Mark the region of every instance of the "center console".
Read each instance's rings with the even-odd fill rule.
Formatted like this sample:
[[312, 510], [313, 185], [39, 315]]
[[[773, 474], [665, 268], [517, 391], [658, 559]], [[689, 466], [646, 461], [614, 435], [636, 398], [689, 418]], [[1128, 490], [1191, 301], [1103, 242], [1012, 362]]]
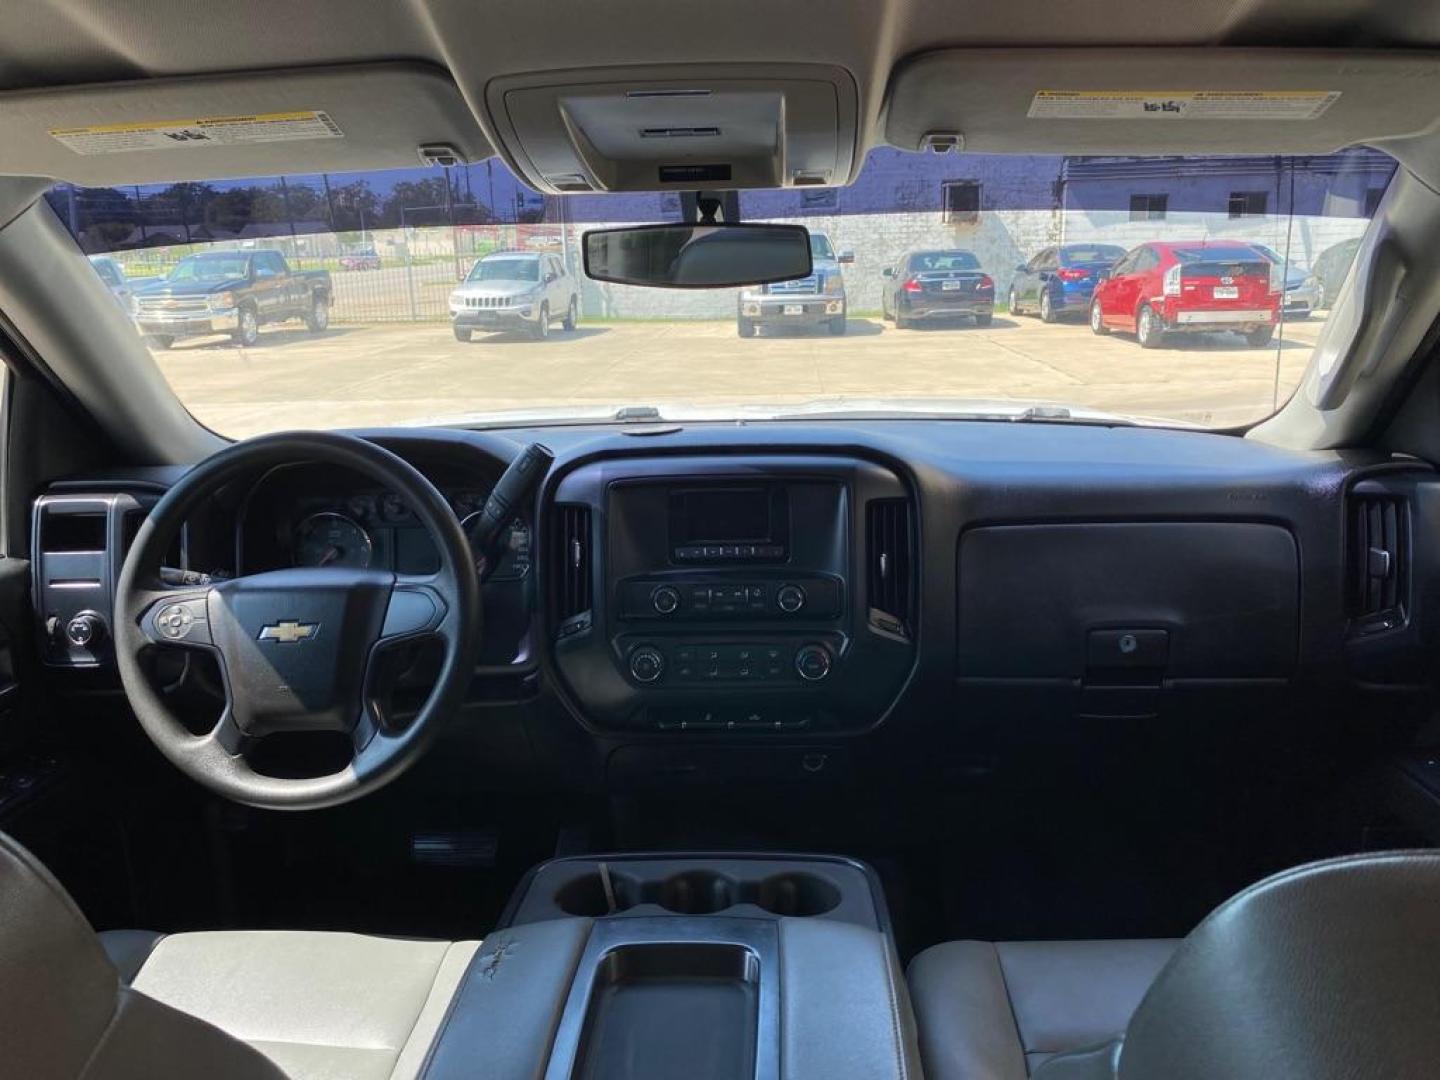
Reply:
[[666, 854], [554, 860], [539, 867], [523, 882], [461, 982], [423, 1073], [428, 1080], [476, 1076], [601, 1080], [642, 1077], [652, 1080], [766, 1080], [822, 1076], [830, 1080], [885, 1080], [919, 1074], [913, 1026], [880, 886], [868, 868], [850, 860], [821, 856], [698, 856]]
[[581, 466], [563, 478], [554, 493], [549, 589], [556, 666], [586, 721], [605, 729], [670, 733], [808, 734], [863, 729], [881, 719], [914, 663], [916, 524], [908, 489], [894, 472], [876, 463], [835, 457], [729, 456], [608, 460]]

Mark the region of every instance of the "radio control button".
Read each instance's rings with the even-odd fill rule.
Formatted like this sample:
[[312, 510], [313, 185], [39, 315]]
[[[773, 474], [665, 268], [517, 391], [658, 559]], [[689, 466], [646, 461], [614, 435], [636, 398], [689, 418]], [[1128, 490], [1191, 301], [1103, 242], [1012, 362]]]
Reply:
[[797, 671], [804, 680], [814, 682], [824, 679], [829, 673], [831, 668], [831, 656], [826, 648], [817, 644], [810, 644], [801, 647], [796, 653], [795, 666]]
[[642, 646], [635, 649], [630, 655], [629, 664], [630, 673], [639, 683], [650, 683], [656, 681], [664, 671], [664, 660], [659, 651], [650, 646]]
[[680, 607], [680, 594], [673, 586], [663, 585], [654, 589], [651, 594], [651, 602], [655, 611], [662, 615], [670, 615]]
[[776, 594], [776, 604], [784, 613], [796, 613], [805, 605], [806, 594], [800, 586], [792, 584], [781, 585]]

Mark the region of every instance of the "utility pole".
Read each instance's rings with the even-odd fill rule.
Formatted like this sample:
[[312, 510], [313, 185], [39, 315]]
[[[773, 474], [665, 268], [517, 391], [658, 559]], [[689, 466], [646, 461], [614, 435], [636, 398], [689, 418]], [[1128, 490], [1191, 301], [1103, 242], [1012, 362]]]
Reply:
[[147, 246], [147, 234], [144, 213], [143, 201], [141, 195], [139, 185], [134, 185], [133, 190], [135, 195], [136, 205], [136, 209], [139, 225], [141, 241], [142, 246]]

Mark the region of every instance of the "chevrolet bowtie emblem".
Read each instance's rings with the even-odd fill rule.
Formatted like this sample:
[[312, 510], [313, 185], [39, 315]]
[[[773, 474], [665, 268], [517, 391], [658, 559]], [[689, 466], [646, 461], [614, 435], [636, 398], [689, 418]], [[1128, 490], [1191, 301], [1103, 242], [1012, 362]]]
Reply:
[[312, 638], [318, 633], [319, 623], [304, 623], [290, 620], [262, 626], [257, 638], [262, 641], [273, 641], [281, 643], [295, 643]]

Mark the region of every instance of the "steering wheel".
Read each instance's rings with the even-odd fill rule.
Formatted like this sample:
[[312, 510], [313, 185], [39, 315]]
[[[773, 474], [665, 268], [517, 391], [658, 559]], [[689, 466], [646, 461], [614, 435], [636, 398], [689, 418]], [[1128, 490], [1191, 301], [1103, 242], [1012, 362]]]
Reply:
[[[120, 572], [114, 604], [116, 657], [122, 684], [141, 726], [162, 753], [188, 776], [223, 796], [261, 808], [310, 809], [347, 802], [389, 783], [421, 755], [445, 716], [458, 706], [470, 678], [481, 629], [481, 593], [465, 533], [441, 493], [411, 465], [385, 449], [352, 436], [305, 431], [264, 436], [227, 446], [186, 473], [155, 506], [142, 525]], [[160, 572], [165, 551], [181, 524], [209, 497], [233, 482], [277, 465], [319, 462], [353, 470], [397, 493], [428, 530], [439, 553], [439, 569], [430, 575], [407, 575], [372, 569], [299, 568], [260, 573], [200, 587], [166, 587]], [[217, 656], [227, 701], [210, 733], [196, 736], [181, 723], [151, 685], [140, 656], [154, 648], [200, 649]], [[438, 680], [416, 716], [401, 730], [388, 724], [374, 688], [377, 661], [389, 648], [430, 636], [443, 644]], [[327, 775], [294, 779], [266, 775], [253, 768], [246, 755], [266, 735], [298, 731], [339, 732], [349, 737], [351, 750], [346, 767]]]

